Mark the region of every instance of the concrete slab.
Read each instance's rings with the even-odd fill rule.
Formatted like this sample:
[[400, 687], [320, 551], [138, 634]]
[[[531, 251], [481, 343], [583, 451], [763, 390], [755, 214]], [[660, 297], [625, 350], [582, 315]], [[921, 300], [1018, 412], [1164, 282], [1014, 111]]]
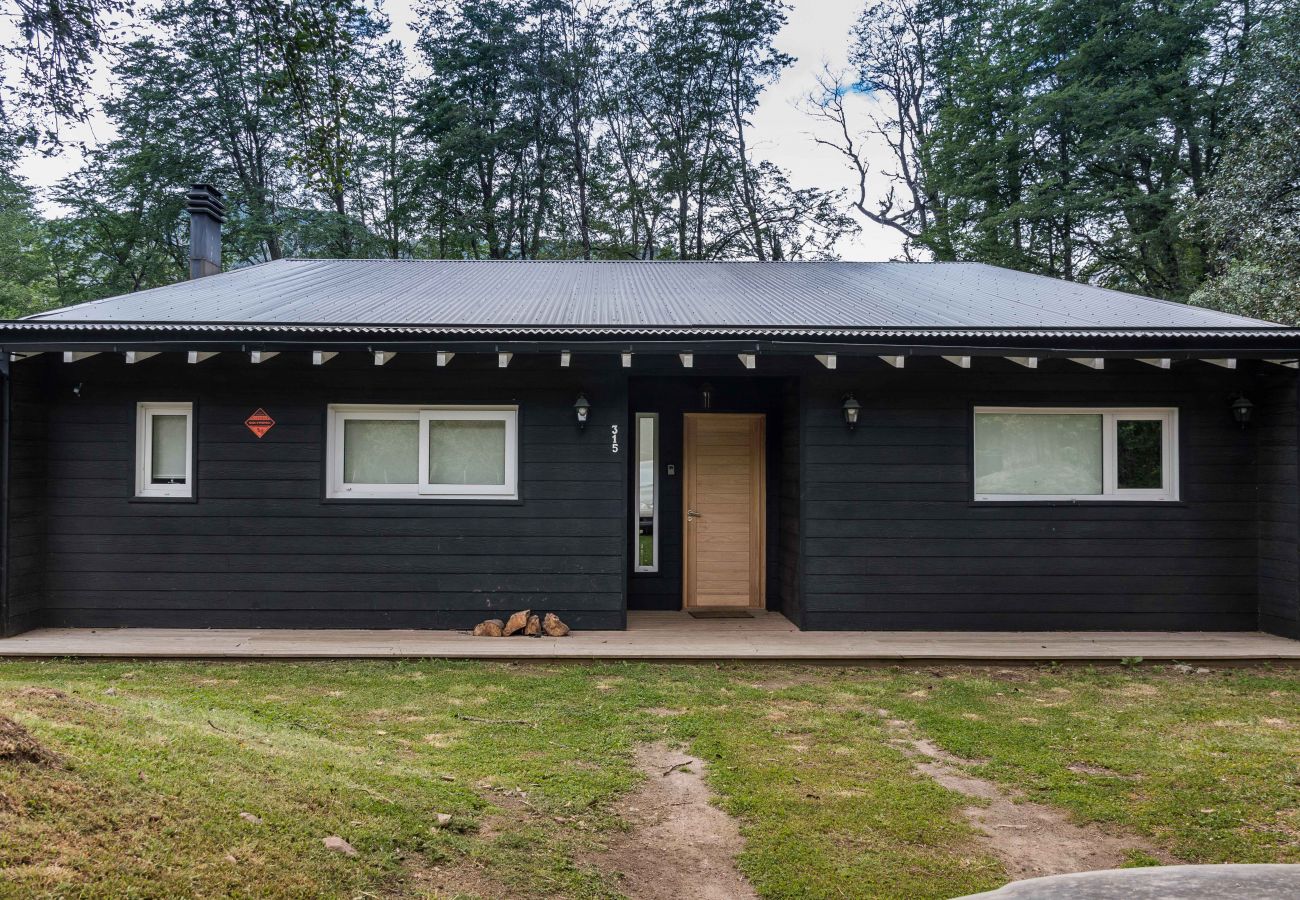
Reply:
[[994, 891], [969, 896], [958, 900], [1248, 900], [1295, 900], [1300, 897], [1300, 865], [1260, 865], [1193, 865], [1110, 870], [1045, 877], [1014, 882]]

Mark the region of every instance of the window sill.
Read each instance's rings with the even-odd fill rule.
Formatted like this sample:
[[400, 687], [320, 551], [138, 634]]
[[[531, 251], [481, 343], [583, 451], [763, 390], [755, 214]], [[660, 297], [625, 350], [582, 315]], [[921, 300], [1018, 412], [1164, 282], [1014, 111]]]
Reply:
[[155, 504], [175, 504], [198, 503], [198, 498], [192, 495], [188, 496], [143, 496], [138, 495], [128, 498], [128, 502], [134, 503]]
[[325, 505], [389, 505], [393, 504], [412, 505], [428, 505], [479, 506], [522, 506], [525, 502], [520, 498], [466, 498], [444, 497], [412, 497], [394, 496], [392, 497], [323, 497], [320, 502]]
[[1131, 499], [1062, 500], [1058, 499], [1042, 500], [1030, 500], [968, 500], [967, 505], [971, 507], [1071, 507], [1170, 507], [1181, 508], [1189, 505], [1185, 500]]

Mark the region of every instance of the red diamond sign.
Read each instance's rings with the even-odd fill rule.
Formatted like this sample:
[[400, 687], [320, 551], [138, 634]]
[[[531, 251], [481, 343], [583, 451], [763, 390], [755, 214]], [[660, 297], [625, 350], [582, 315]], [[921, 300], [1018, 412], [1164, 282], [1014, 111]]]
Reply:
[[258, 408], [244, 423], [260, 440], [275, 424], [274, 420], [263, 408]]

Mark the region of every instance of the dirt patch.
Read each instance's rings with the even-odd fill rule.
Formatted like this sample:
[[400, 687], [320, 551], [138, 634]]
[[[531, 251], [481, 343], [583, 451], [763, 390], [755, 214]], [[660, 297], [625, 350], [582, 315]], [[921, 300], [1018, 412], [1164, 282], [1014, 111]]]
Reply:
[[523, 821], [542, 821], [544, 815], [529, 802], [526, 793], [520, 790], [504, 789], [506, 790], [493, 789], [491, 804], [502, 812], [492, 812], [481, 817], [478, 829], [479, 836], [487, 840], [493, 840], [513, 827], [517, 827]]
[[824, 673], [794, 670], [787, 669], [771, 669], [769, 676], [748, 682], [748, 686], [754, 689], [768, 691], [779, 691], [821, 682], [824, 678]]
[[30, 686], [21, 689], [15, 693], [19, 697], [36, 699], [65, 701], [70, 699], [69, 695], [65, 692], [57, 689], [37, 686]]
[[431, 865], [412, 854], [403, 858], [407, 890], [398, 892], [395, 896], [444, 897], [472, 896], [484, 900], [507, 900], [518, 895], [489, 876], [482, 866], [469, 859], [453, 865]]
[[895, 718], [886, 709], [878, 711], [896, 737], [894, 742], [915, 759], [916, 769], [942, 786], [983, 803], [963, 808], [963, 815], [983, 836], [987, 848], [999, 857], [1011, 878], [1017, 879], [1121, 867], [1135, 849], [1168, 864], [1179, 864], [1178, 860], [1143, 837], [1131, 833], [1101, 829], [1094, 825], [1080, 825], [1071, 821], [1063, 810], [1019, 799], [1019, 795], [962, 769], [977, 762], [956, 757], [915, 734], [908, 722]]
[[710, 802], [711, 795], [704, 781], [706, 762], [658, 743], [638, 748], [636, 761], [646, 781], [636, 790], [622, 799], [615, 810], [629, 825], [628, 832], [614, 836], [606, 850], [581, 860], [620, 878], [619, 889], [633, 900], [674, 900], [686, 896], [702, 900], [731, 900], [758, 896], [735, 865], [735, 858], [745, 847], [735, 821]]
[[23, 726], [8, 717], [0, 715], [0, 762], [24, 762], [47, 767], [62, 767], [62, 759], [56, 754], [37, 742]]
[[1142, 776], [1134, 774], [1125, 774], [1103, 766], [1079, 762], [1070, 764], [1066, 767], [1069, 771], [1080, 774], [1118, 779], [1128, 781], [1140, 781]]

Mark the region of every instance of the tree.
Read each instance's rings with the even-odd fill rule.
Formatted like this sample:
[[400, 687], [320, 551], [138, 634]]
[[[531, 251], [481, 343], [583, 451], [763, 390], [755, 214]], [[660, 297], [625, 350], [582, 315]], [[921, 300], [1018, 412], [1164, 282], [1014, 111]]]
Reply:
[[[851, 51], [857, 78], [827, 77], [811, 111], [832, 124], [835, 135], [821, 139], [845, 155], [857, 182], [856, 208], [865, 216], [905, 235], [907, 256], [923, 250], [940, 259], [969, 259], [1184, 300], [1205, 275], [1207, 249], [1199, 236], [1180, 227], [1187, 210], [1213, 183], [1226, 139], [1225, 129], [1249, 35], [1262, 13], [1247, 0], [1179, 0], [1157, 5], [1138, 0], [1097, 0], [1089, 4], [1056, 0], [881, 0], [865, 10]], [[895, 164], [882, 197], [872, 198], [864, 145], [883, 140]], [[849, 91], [863, 92], [877, 102], [864, 136], [849, 122], [845, 100]]]
[[296, 132], [291, 142], [290, 159], [309, 188], [323, 197], [332, 213], [328, 243], [331, 252], [341, 258], [354, 254], [363, 235], [350, 214], [349, 200], [358, 186], [358, 169], [366, 138], [362, 127], [379, 91], [378, 74], [379, 42], [388, 29], [387, 22], [360, 0], [252, 0], [258, 27], [264, 34], [276, 63], [273, 87], [285, 102]]
[[1210, 246], [1212, 275], [1191, 298], [1195, 304], [1292, 325], [1300, 325], [1300, 42], [1300, 5], [1293, 0], [1260, 22], [1252, 37], [1243, 85], [1225, 128], [1231, 136], [1214, 181], [1192, 210], [1186, 228]]
[[[934, 168], [931, 151], [936, 110], [942, 93], [934, 61], [947, 50], [947, 21], [940, 10], [909, 0], [882, 0], [868, 4], [858, 21], [850, 49], [851, 74], [824, 70], [805, 107], [811, 115], [830, 126], [828, 136], [818, 136], [817, 142], [840, 153], [853, 178], [853, 208], [871, 222], [898, 232], [904, 239], [904, 253], [907, 258], [927, 249], [939, 259], [952, 259], [953, 251], [944, 238], [944, 200], [927, 178]], [[892, 168], [882, 171], [886, 189], [881, 197], [872, 197], [868, 143], [881, 141], [889, 151]], [[850, 120], [847, 101], [853, 94], [874, 100], [863, 136], [859, 136]]]
[[425, 180], [430, 190], [443, 198], [444, 208], [458, 212], [457, 228], [470, 236], [470, 255], [494, 258], [528, 254], [530, 228], [526, 220], [528, 199], [538, 208], [545, 204], [532, 192], [549, 190], [547, 184], [534, 185], [530, 179], [553, 149], [557, 131], [549, 127], [539, 128], [529, 114], [530, 98], [525, 87], [528, 69], [538, 66], [530, 34], [529, 7], [501, 0], [436, 0], [422, 9], [423, 27], [418, 44], [431, 75], [425, 82], [417, 107], [417, 131], [431, 149]]
[[32, 189], [8, 172], [9, 166], [0, 164], [0, 258], [5, 262], [0, 268], [0, 318], [14, 318], [35, 313], [54, 305], [56, 290], [49, 253], [48, 228], [36, 210]]
[[[0, 99], [0, 124], [5, 131], [14, 130], [17, 142], [28, 147], [42, 146], [47, 152], [60, 148], [59, 123], [63, 120], [81, 120], [85, 118], [87, 100], [92, 96], [89, 80], [95, 57], [105, 47], [107, 31], [117, 24], [111, 17], [129, 12], [131, 6], [124, 0], [12, 0], [11, 13], [19, 39], [0, 49], [1, 54], [20, 63], [21, 77], [16, 84], [5, 83], [7, 98]], [[24, 111], [22, 122], [12, 122], [6, 117], [11, 108]]]
[[409, 254], [413, 249], [417, 229], [421, 226], [419, 182], [409, 107], [411, 100], [411, 85], [408, 80], [406, 60], [400, 44], [394, 41], [384, 45], [377, 61], [379, 87], [375, 94], [375, 103], [363, 128], [366, 137], [363, 154], [357, 204], [362, 219], [381, 242], [384, 256], [395, 259]]
[[153, 39], [143, 38], [127, 47], [120, 62], [125, 86], [121, 96], [105, 103], [105, 110], [117, 127], [118, 137], [89, 153], [83, 166], [58, 184], [52, 197], [70, 212], [51, 224], [53, 257], [60, 299], [69, 302], [134, 291], [183, 279], [188, 271], [188, 241], [184, 214], [186, 185], [207, 175], [209, 160], [193, 132], [194, 120], [166, 99], [174, 95], [179, 73]]
[[168, 58], [179, 79], [174, 95], [159, 99], [175, 108], [174, 115], [191, 119], [189, 135], [213, 155], [213, 178], [222, 184], [238, 227], [229, 230], [236, 263], [281, 258], [285, 252], [289, 212], [285, 210], [294, 186], [290, 165], [291, 112], [278, 90], [280, 56], [254, 7], [240, 0], [175, 0], [158, 8], [152, 21], [167, 36], [157, 52]]

